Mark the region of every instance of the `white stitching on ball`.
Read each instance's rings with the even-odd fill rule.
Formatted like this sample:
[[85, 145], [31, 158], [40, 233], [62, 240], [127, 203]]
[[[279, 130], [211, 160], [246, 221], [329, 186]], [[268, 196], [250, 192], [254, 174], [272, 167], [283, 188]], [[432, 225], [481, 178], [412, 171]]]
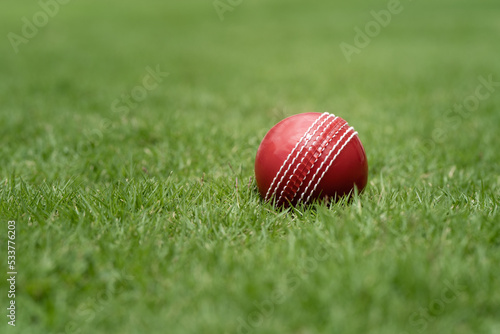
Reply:
[[[334, 116], [336, 115], [329, 115], [327, 119], [331, 117], [331, 121], [325, 126], [321, 132], [315, 139], [309, 147], [309, 148], [304, 155], [301, 160], [297, 165], [290, 176], [287, 182], [283, 188], [281, 192], [280, 196], [277, 202], [279, 203], [281, 200], [285, 191], [296, 172], [301, 165], [308, 154], [308, 152], [311, 152], [311, 148], [313, 148], [319, 139], [333, 122], [339, 118]], [[300, 187], [305, 179], [305, 177], [301, 182], [297, 191], [301, 188]], [[297, 192], [295, 192], [291, 201], [295, 198]], [[312, 170], [312, 168], [317, 160], [318, 159], [316, 159], [311, 167]], [[310, 168], [307, 173], [308, 175], [310, 171]], [[324, 149], [323, 149], [320, 154], [321, 155]], [[326, 121], [322, 123], [322, 126]]]
[[[347, 126], [347, 123], [345, 123], [339, 128], [338, 128], [336, 132], [328, 139], [327, 143], [322, 150], [319, 155], [317, 159], [316, 159], [304, 178], [292, 200], [295, 199], [296, 194], [300, 192], [299, 191], [303, 183], [304, 182], [316, 163], [321, 157], [332, 140], [336, 137], [338, 133], [342, 131], [345, 126]], [[308, 185], [302, 194], [301, 199], [300, 197], [299, 202], [301, 201], [305, 191], [306, 193], [308, 189], [311, 184], [310, 181]], [[321, 169], [322, 165], [321, 164], [319, 169]]]
[[[309, 142], [324, 124], [328, 119], [331, 115], [327, 113], [323, 113], [320, 117], [327, 115], [327, 116], [310, 135], [309, 132], [310, 128], [308, 130], [299, 141], [299, 143], [301, 142], [304, 137], [306, 139], [305, 140], [300, 149], [295, 155], [289, 165], [285, 172], [283, 174], [280, 180], [277, 184], [275, 189], [271, 197], [275, 197], [278, 190], [285, 177], [289, 171], [290, 169], [294, 164], [296, 160], [300, 155]], [[279, 200], [275, 202], [279, 204]]]
[[[274, 187], [274, 185], [278, 177], [283, 169], [287, 164], [289, 161], [291, 157], [296, 151], [299, 145], [304, 139], [308, 134], [316, 125], [321, 118], [326, 115], [330, 115], [328, 113], [324, 113], [319, 116], [307, 130], [301, 138], [297, 142], [295, 146], [289, 154], [283, 163], [268, 189], [268, 190], [264, 199], [267, 201], [275, 195], [275, 193], [279, 187], [279, 186], [287, 172], [290, 167], [285, 172], [276, 186], [276, 191], [271, 191]], [[303, 145], [301, 149], [297, 154], [298, 155], [303, 150], [304, 146]], [[271, 197], [270, 193], [272, 193]]]
[[[349, 132], [354, 131], [350, 137], [348, 138], [335, 155], [330, 161], [328, 165], [321, 175], [308, 196], [304, 203], [307, 203], [309, 200], [324, 176], [338, 156], [350, 141], [357, 133], [351, 126], [341, 137], [326, 157], [320, 166], [311, 180], [308, 186], [309, 187], [316, 177], [323, 166], [335, 150], [338, 145]], [[299, 201], [301, 201], [306, 191], [304, 191]]]

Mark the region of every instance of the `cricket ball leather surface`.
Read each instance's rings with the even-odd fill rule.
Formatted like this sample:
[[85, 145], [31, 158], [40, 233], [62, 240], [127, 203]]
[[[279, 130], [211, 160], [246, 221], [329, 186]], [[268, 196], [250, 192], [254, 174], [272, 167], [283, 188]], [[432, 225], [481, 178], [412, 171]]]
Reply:
[[355, 187], [361, 192], [366, 185], [368, 174], [368, 165], [365, 152], [356, 131], [341, 118], [329, 113], [303, 113], [286, 118], [274, 126], [265, 136], [258, 149], [255, 164], [255, 172], [258, 189], [263, 199], [267, 201], [273, 201], [277, 207], [306, 203], [319, 198], [330, 198], [337, 199], [345, 195], [352, 193]]

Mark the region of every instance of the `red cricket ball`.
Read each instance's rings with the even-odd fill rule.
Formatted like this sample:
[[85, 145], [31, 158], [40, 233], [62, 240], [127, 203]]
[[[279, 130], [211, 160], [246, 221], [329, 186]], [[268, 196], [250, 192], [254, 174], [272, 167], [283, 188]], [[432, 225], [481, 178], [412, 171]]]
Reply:
[[266, 135], [262, 141], [257, 152], [255, 164], [255, 172], [258, 188], [261, 195], [266, 201], [273, 201], [277, 207], [307, 203], [317, 198], [326, 199], [331, 198], [336, 199], [352, 193], [354, 186], [361, 192], [367, 184], [368, 168], [366, 154], [355, 130], [351, 127], [341, 118], [329, 113], [303, 113], [286, 118], [274, 126]]

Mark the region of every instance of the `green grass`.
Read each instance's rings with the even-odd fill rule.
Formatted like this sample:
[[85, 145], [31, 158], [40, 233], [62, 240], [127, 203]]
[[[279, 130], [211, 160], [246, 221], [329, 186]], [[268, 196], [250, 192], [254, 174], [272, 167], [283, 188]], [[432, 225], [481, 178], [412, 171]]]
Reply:
[[[498, 1], [402, 1], [405, 9], [348, 64], [339, 47], [340, 42], [353, 43], [355, 26], [362, 27], [371, 20], [370, 11], [386, 9], [388, 2], [258, 0], [244, 1], [220, 21], [210, 1], [90, 1], [68, 2], [16, 55], [6, 37], [0, 44], [0, 201], [2, 278], [7, 276], [7, 221], [16, 220], [17, 318], [15, 329], [7, 325], [8, 287], [4, 278], [0, 284], [2, 333], [377, 333], [500, 333], [500, 282], [500, 155], [499, 150], [500, 86], [471, 111], [461, 115], [448, 111], [475, 93], [479, 76], [500, 81]], [[286, 116], [308, 111], [331, 112], [343, 117], [358, 130], [369, 160], [370, 172], [367, 190], [349, 203], [342, 202], [328, 207], [319, 204], [279, 212], [259, 199], [253, 175], [253, 163], [258, 144], [270, 127]], [[145, 99], [127, 112], [113, 112], [111, 102], [141, 84], [149, 66], [170, 73]], [[21, 32], [23, 15], [30, 18], [41, 9], [36, 2], [8, 3], [0, 14], [0, 36]]]

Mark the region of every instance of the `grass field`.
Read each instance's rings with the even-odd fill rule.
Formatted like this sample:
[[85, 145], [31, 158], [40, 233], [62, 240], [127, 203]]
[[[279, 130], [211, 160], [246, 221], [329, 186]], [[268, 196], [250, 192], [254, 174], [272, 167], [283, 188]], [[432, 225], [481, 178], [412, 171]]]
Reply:
[[[388, 24], [370, 33], [368, 44], [356, 46], [356, 33], [375, 19], [371, 13], [389, 9], [388, 1], [337, 1], [261, 0], [235, 1], [224, 14], [210, 1], [88, 1], [61, 3], [56, 13], [44, 15], [39, 2], [18, 1], [3, 5], [0, 14], [0, 137], [0, 212], [2, 333], [285, 333], [302, 334], [325, 333], [500, 333], [500, 134], [499, 1], [403, 0]], [[370, 171], [367, 189], [350, 203], [341, 202], [329, 207], [317, 204], [281, 212], [260, 200], [253, 175], [253, 163], [260, 140], [273, 125], [286, 116], [311, 111], [336, 113], [356, 128], [367, 153]], [[8, 221], [15, 221], [15, 299], [8, 297]], [[7, 324], [10, 300], [16, 301], [16, 327]], [[357, 47], [347, 60], [340, 43]], [[36, 32], [22, 27], [37, 19]]]

